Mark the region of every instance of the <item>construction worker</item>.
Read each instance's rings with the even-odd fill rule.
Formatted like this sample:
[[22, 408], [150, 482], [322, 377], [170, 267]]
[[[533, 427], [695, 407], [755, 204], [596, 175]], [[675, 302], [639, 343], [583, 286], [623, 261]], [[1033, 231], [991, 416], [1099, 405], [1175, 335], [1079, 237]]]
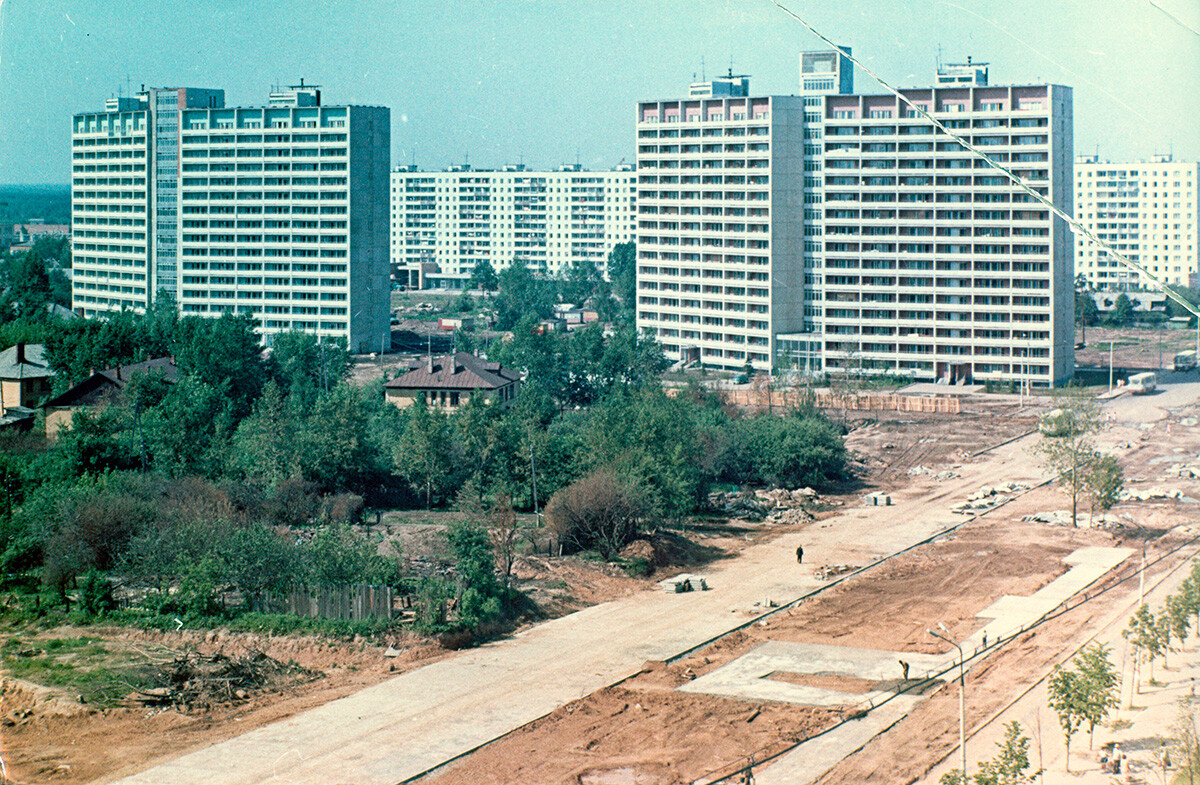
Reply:
[[800, 564], [803, 558], [804, 550], [802, 546], [798, 546], [796, 550], [797, 563]]

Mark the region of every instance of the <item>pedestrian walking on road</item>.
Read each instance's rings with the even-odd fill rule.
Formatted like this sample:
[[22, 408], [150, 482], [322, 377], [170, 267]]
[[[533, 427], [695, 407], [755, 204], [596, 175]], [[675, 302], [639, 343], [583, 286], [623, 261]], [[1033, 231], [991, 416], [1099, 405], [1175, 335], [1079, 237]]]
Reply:
[[903, 681], [907, 682], [909, 678], [909, 671], [910, 665], [906, 661], [900, 660], [899, 663], [901, 667], [902, 671], [902, 675]]
[[804, 554], [804, 550], [802, 546], [798, 546], [796, 550], [797, 563], [799, 564], [802, 563], [803, 556]]

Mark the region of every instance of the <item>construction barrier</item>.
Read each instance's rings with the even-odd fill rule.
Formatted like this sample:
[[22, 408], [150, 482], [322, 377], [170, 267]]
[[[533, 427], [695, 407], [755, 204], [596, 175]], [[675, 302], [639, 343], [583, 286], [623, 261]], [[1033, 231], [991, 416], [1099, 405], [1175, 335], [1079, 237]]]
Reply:
[[[961, 400], [956, 397], [939, 397], [873, 393], [840, 395], [821, 391], [810, 394], [813, 404], [821, 408], [868, 411], [924, 412], [946, 414], [957, 414], [961, 412]], [[777, 391], [758, 389], [720, 390], [721, 395], [727, 404], [765, 409], [777, 408], [784, 410], [798, 407], [808, 394], [794, 390]]]

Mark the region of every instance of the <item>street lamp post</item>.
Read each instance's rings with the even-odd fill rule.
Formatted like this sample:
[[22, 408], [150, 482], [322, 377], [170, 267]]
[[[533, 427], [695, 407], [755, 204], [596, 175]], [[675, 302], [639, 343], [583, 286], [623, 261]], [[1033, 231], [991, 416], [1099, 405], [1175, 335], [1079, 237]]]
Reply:
[[[960, 747], [962, 761], [963, 783], [967, 783], [967, 760], [965, 744], [965, 657], [961, 646], [956, 642], [932, 629], [926, 629], [929, 634], [954, 646], [959, 651], [960, 679]], [[947, 629], [939, 621], [939, 625], [943, 630]]]

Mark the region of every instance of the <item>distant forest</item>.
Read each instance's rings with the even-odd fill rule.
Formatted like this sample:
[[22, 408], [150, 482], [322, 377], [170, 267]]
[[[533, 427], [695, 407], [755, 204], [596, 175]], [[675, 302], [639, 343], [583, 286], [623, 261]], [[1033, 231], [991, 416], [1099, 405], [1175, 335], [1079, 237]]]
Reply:
[[68, 224], [70, 220], [70, 185], [0, 185], [0, 226], [4, 232], [10, 231], [13, 224], [27, 222], [32, 219], [41, 219], [50, 224]]

